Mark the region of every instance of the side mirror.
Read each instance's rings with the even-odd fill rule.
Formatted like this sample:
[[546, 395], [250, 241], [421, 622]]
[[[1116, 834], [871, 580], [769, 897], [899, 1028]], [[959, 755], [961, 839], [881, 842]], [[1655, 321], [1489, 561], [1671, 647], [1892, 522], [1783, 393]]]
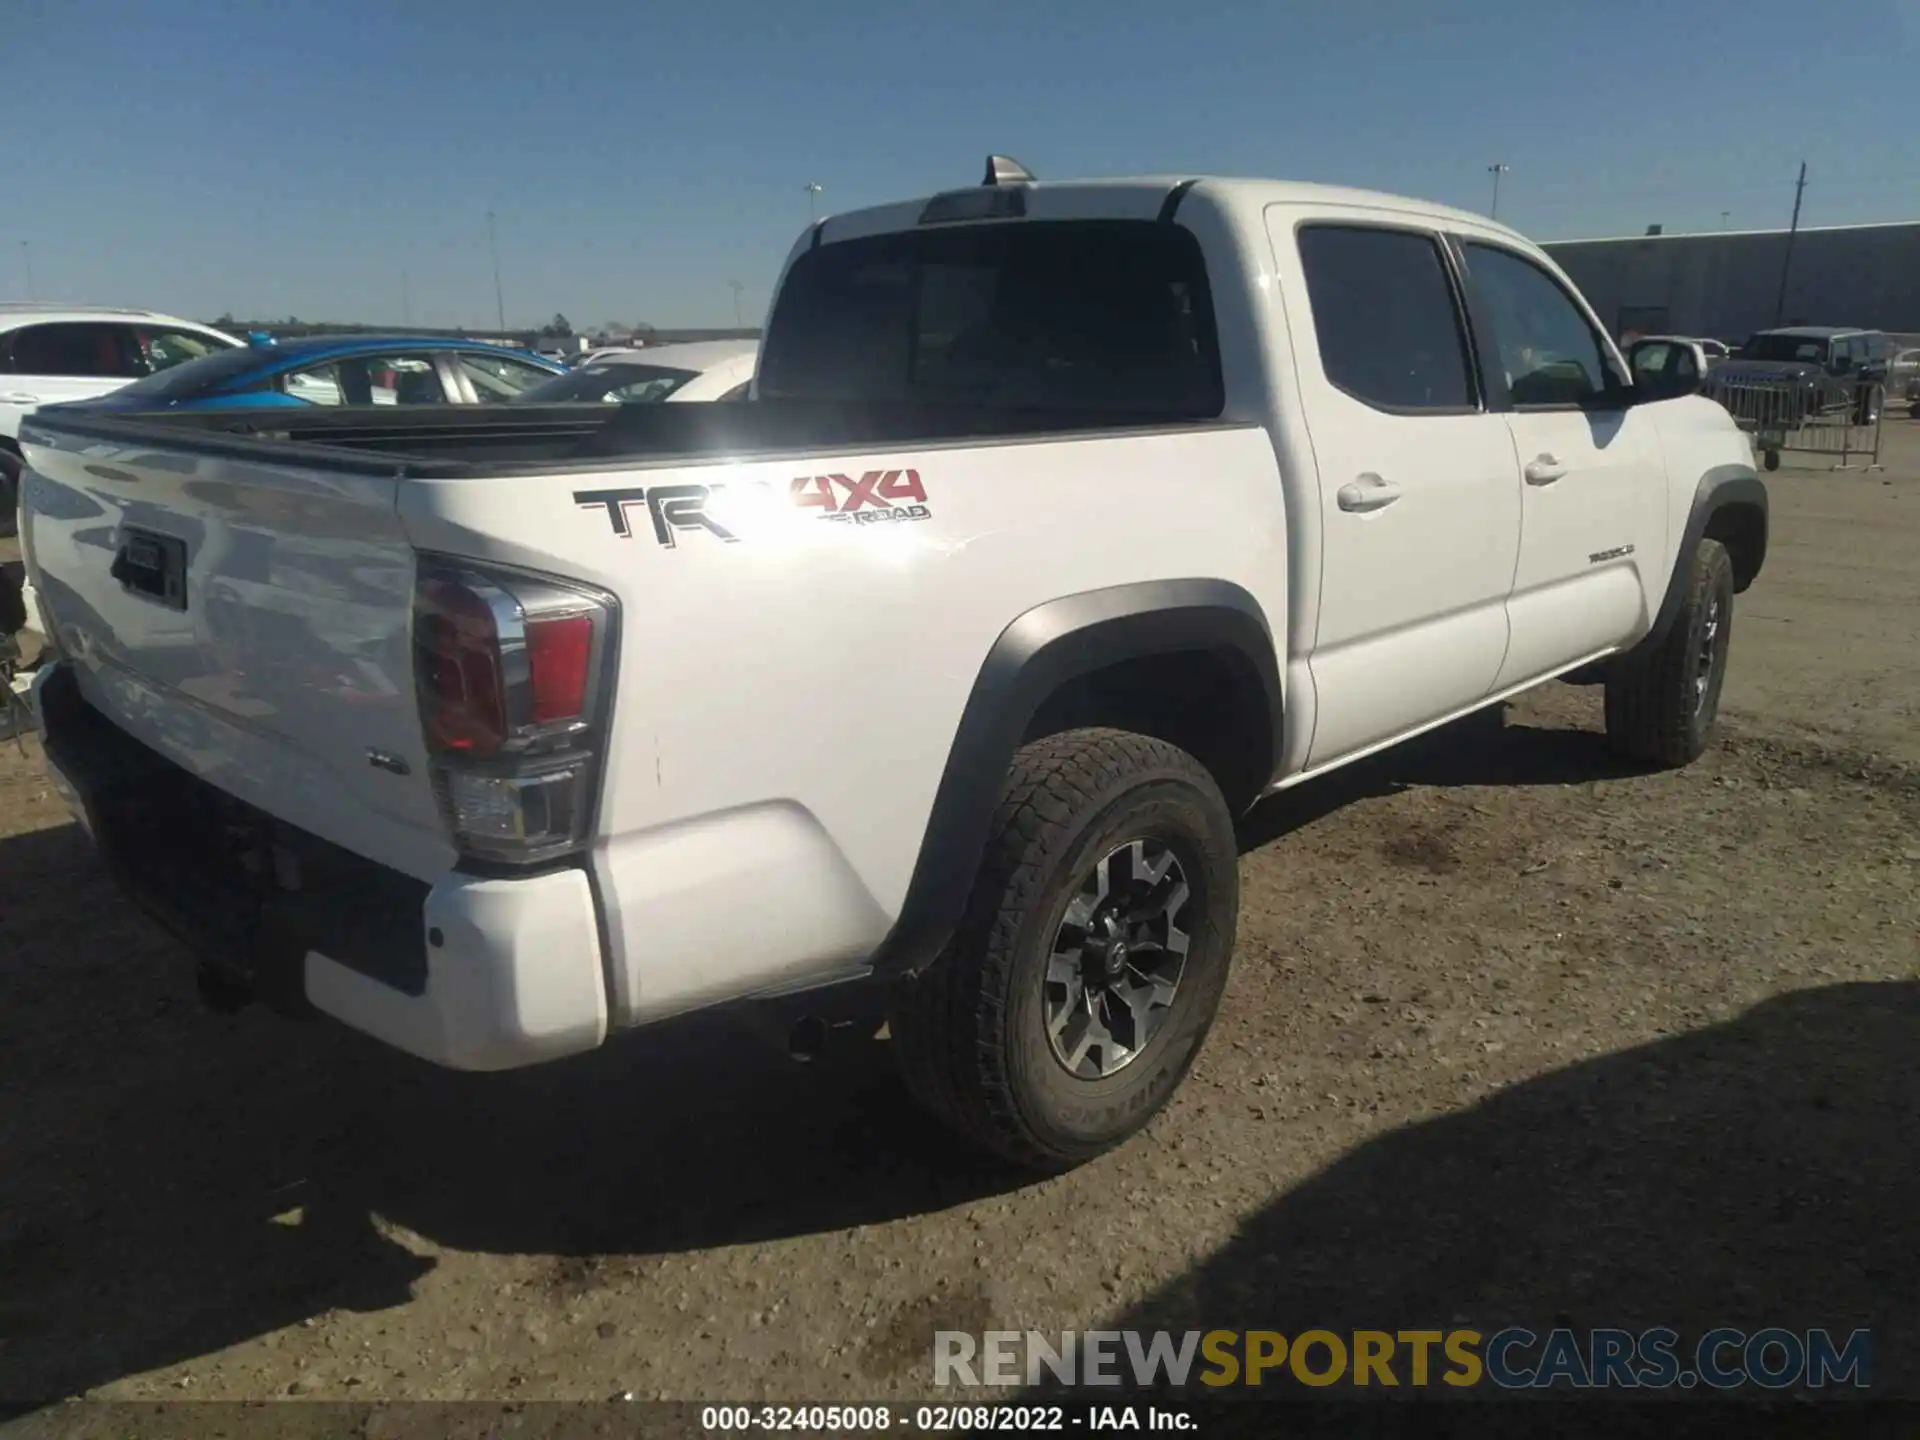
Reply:
[[1636, 400], [1643, 403], [1682, 397], [1700, 392], [1708, 363], [1702, 346], [1668, 340], [1639, 341], [1629, 348], [1626, 357], [1634, 382]]

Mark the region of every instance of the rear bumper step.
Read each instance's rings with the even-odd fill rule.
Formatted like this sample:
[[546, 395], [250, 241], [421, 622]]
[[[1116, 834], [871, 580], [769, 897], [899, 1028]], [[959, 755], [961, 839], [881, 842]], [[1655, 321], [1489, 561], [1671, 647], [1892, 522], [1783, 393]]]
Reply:
[[606, 1037], [605, 983], [592, 893], [585, 872], [568, 869], [525, 878], [487, 879], [454, 872], [431, 886], [341, 849], [232, 798], [144, 746], [87, 704], [66, 665], [55, 665], [34, 686], [47, 757], [56, 782], [121, 887], [151, 916], [199, 955], [205, 980], [226, 996], [250, 995], [283, 1014], [306, 1016], [319, 1012], [436, 1063], [459, 1069], [508, 1069], [595, 1047]]

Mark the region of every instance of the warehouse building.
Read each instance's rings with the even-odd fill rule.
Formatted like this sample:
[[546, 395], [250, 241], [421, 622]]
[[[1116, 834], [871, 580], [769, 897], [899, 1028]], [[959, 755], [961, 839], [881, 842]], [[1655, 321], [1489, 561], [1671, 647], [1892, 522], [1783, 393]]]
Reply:
[[[1543, 247], [1577, 284], [1615, 334], [1685, 334], [1739, 342], [1753, 332], [1779, 324], [1856, 326], [1896, 333], [1920, 332], [1920, 221], [1801, 229], [1793, 238], [1789, 265], [1787, 230], [1664, 235], [1653, 231], [1643, 236], [1556, 242]], [[1783, 268], [1787, 283], [1781, 304]]]

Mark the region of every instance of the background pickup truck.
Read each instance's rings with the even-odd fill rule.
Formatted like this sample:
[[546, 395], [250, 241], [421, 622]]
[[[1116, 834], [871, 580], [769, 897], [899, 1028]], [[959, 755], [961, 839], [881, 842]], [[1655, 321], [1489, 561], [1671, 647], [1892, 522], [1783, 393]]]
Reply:
[[61, 659], [35, 682], [50, 764], [111, 866], [156, 915], [200, 948], [211, 995], [321, 1012], [445, 1066], [501, 1069], [589, 1049], [615, 1031], [720, 1002], [876, 980], [904, 1074], [931, 1110], [1003, 1156], [1044, 1169], [1081, 1162], [1138, 1129], [1180, 1083], [1215, 1015], [1236, 937], [1236, 817], [1262, 797], [1568, 671], [1605, 679], [1607, 732], [1621, 752], [1664, 766], [1699, 755], [1715, 722], [1736, 593], [1753, 582], [1767, 549], [1767, 499], [1729, 415], [1705, 399], [1639, 389], [1583, 300], [1534, 245], [1478, 216], [1337, 188], [1208, 179], [1042, 184], [998, 160], [981, 186], [827, 219], [801, 236], [783, 271], [750, 404], [134, 416], [43, 412], [25, 430], [27, 552]]
[[1758, 332], [1749, 338], [1734, 357], [1715, 367], [1702, 388], [1739, 419], [1758, 429], [1793, 428], [1828, 418], [1855, 425], [1869, 426], [1877, 423], [1886, 395], [1888, 368], [1884, 333], [1843, 328], [1801, 326]]

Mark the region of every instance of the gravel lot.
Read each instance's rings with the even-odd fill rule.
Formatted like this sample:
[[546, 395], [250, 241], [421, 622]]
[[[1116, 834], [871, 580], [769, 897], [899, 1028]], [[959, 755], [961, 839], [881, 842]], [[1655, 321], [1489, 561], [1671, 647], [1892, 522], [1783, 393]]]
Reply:
[[1775, 539], [1766, 574], [1738, 606], [1723, 744], [1684, 774], [1634, 775], [1609, 762], [1599, 740], [1599, 693], [1558, 686], [1283, 799], [1248, 823], [1240, 949], [1221, 1021], [1181, 1098], [1137, 1142], [1073, 1175], [1033, 1185], [974, 1161], [910, 1111], [879, 1043], [798, 1068], [713, 1018], [676, 1024], [541, 1071], [486, 1078], [443, 1074], [331, 1027], [202, 1012], [183, 956], [118, 899], [27, 753], [0, 760], [0, 1397], [190, 1398], [880, 1398], [927, 1394], [935, 1328], [1402, 1327], [1453, 1322], [1873, 1327], [1881, 1387], [1920, 1391], [1920, 655], [1920, 422], [1890, 419], [1886, 472], [1773, 474]]

